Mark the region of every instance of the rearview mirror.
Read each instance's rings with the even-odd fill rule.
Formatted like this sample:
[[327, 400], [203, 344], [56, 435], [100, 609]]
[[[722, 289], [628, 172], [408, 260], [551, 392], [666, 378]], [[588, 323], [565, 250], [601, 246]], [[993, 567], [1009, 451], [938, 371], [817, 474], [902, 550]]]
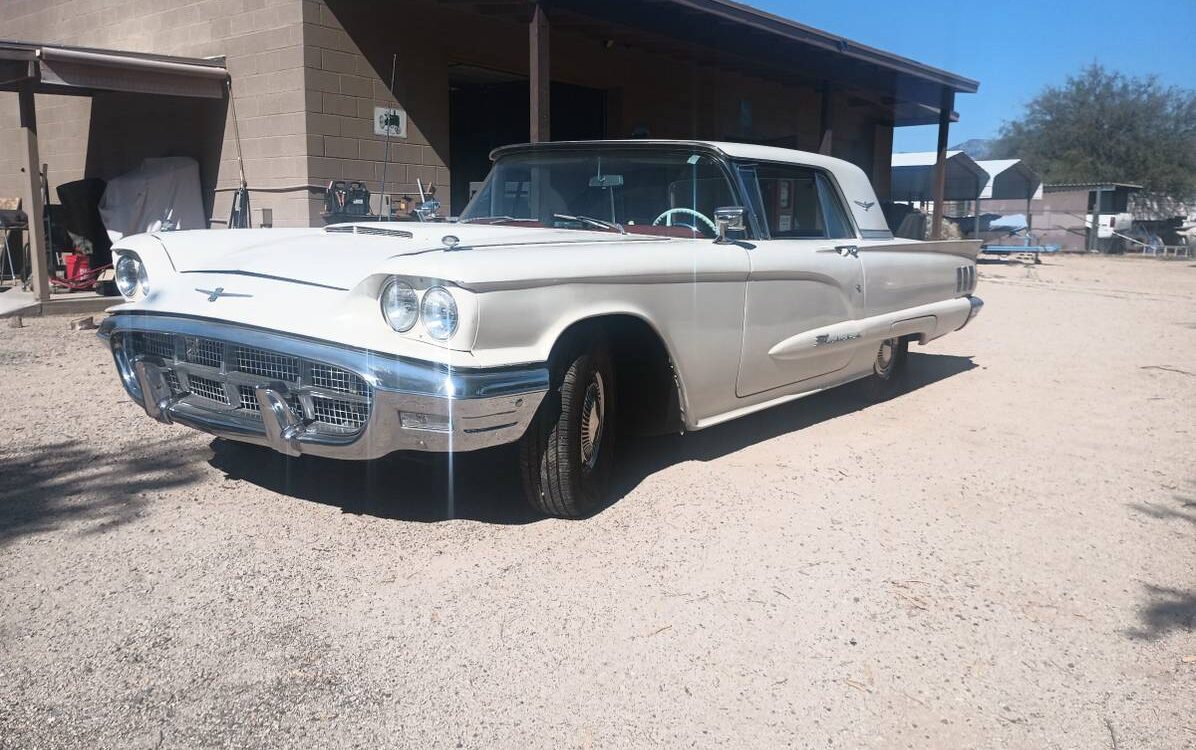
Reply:
[[623, 175], [615, 174], [602, 175], [594, 176], [589, 179], [589, 187], [608, 188], [621, 187], [625, 184]]
[[728, 232], [741, 232], [745, 230], [745, 209], [741, 207], [723, 207], [715, 209], [715, 219], [718, 233], [717, 244], [726, 244], [730, 241], [726, 238]]

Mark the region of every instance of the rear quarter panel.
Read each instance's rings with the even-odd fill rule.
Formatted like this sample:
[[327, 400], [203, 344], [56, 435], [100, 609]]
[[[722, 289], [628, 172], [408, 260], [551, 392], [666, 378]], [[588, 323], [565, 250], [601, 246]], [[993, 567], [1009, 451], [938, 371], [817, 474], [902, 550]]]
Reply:
[[859, 247], [863, 267], [865, 295], [865, 316], [874, 316], [964, 296], [970, 289], [960, 289], [957, 284], [957, 270], [961, 267], [974, 267], [979, 241], [949, 241], [925, 242], [890, 240], [863, 242]]

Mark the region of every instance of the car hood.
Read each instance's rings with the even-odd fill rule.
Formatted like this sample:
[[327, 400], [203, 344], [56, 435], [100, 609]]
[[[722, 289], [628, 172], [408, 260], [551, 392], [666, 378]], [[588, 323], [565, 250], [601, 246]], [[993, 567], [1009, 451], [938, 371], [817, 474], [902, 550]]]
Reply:
[[491, 248], [589, 245], [632, 240], [638, 242], [669, 242], [669, 238], [623, 235], [611, 232], [438, 223], [380, 223], [343, 224], [316, 229], [204, 230], [155, 234], [164, 247], [177, 273], [249, 275], [347, 290], [352, 288], [390, 259], [406, 255], [449, 252], [450, 237], [456, 237], [455, 252], [478, 252]]

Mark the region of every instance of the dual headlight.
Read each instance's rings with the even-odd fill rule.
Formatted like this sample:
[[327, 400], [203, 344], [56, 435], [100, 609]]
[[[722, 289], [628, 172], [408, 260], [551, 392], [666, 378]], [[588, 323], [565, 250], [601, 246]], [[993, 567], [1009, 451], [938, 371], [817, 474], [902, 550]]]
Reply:
[[384, 286], [381, 297], [381, 307], [384, 318], [393, 329], [400, 332], [410, 331], [420, 319], [429, 336], [437, 340], [446, 340], [456, 332], [459, 320], [457, 304], [450, 292], [442, 286], [433, 286], [423, 293], [422, 300], [414, 288], [407, 282], [393, 278]]
[[115, 283], [121, 295], [130, 300], [138, 295], [147, 293], [149, 289], [147, 276], [144, 265], [136, 255], [121, 253], [115, 265]]

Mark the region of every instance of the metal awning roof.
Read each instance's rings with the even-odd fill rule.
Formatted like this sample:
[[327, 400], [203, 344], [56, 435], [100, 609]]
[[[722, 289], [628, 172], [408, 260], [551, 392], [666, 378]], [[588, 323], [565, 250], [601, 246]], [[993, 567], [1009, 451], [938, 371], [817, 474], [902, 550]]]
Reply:
[[591, 0], [554, 0], [553, 8], [566, 8], [596, 18], [604, 17], [625, 27], [637, 27], [691, 42], [698, 49], [683, 54], [718, 61], [722, 59], [745, 70], [769, 70], [768, 74], [832, 82], [838, 87], [875, 93], [875, 101], [891, 110], [895, 125], [937, 124], [944, 90], [956, 93], [976, 93], [980, 84], [975, 80], [937, 68], [731, 0], [654, 0], [631, 3], [596, 3]]
[[667, 0], [670, 4], [686, 7], [740, 24], [769, 32], [780, 38], [818, 47], [830, 53], [867, 63], [963, 93], [975, 93], [980, 85], [977, 81], [836, 35], [797, 22], [732, 0]]
[[24, 83], [32, 81], [35, 93], [65, 95], [90, 96], [99, 92], [125, 92], [184, 97], [219, 98], [226, 94], [228, 75], [223, 58], [199, 59], [110, 50], [0, 40], [0, 91], [17, 91]]
[[1130, 191], [1138, 191], [1143, 189], [1143, 186], [1129, 183], [1109, 182], [1084, 182], [1080, 183], [1062, 183], [1048, 184], [1043, 186], [1044, 192], [1056, 192], [1082, 190], [1091, 190], [1112, 191], [1120, 189]]
[[[975, 80], [860, 43], [732, 0], [643, 0], [620, 2], [596, 2], [592, 0], [554, 0], [545, 4], [554, 27], [569, 28], [603, 39], [615, 40], [665, 56], [702, 65], [718, 66], [781, 82], [808, 85], [828, 84], [847, 95], [850, 106], [873, 106], [897, 125], [937, 124], [945, 93], [976, 93], [980, 84]], [[531, 0], [436, 0], [447, 8], [526, 22]]]
[[[893, 154], [890, 199], [897, 202], [913, 202], [933, 199], [934, 172], [936, 163], [936, 152], [899, 153]], [[946, 151], [946, 181], [944, 200], [950, 201], [975, 199], [989, 179], [989, 174], [963, 151]]]

